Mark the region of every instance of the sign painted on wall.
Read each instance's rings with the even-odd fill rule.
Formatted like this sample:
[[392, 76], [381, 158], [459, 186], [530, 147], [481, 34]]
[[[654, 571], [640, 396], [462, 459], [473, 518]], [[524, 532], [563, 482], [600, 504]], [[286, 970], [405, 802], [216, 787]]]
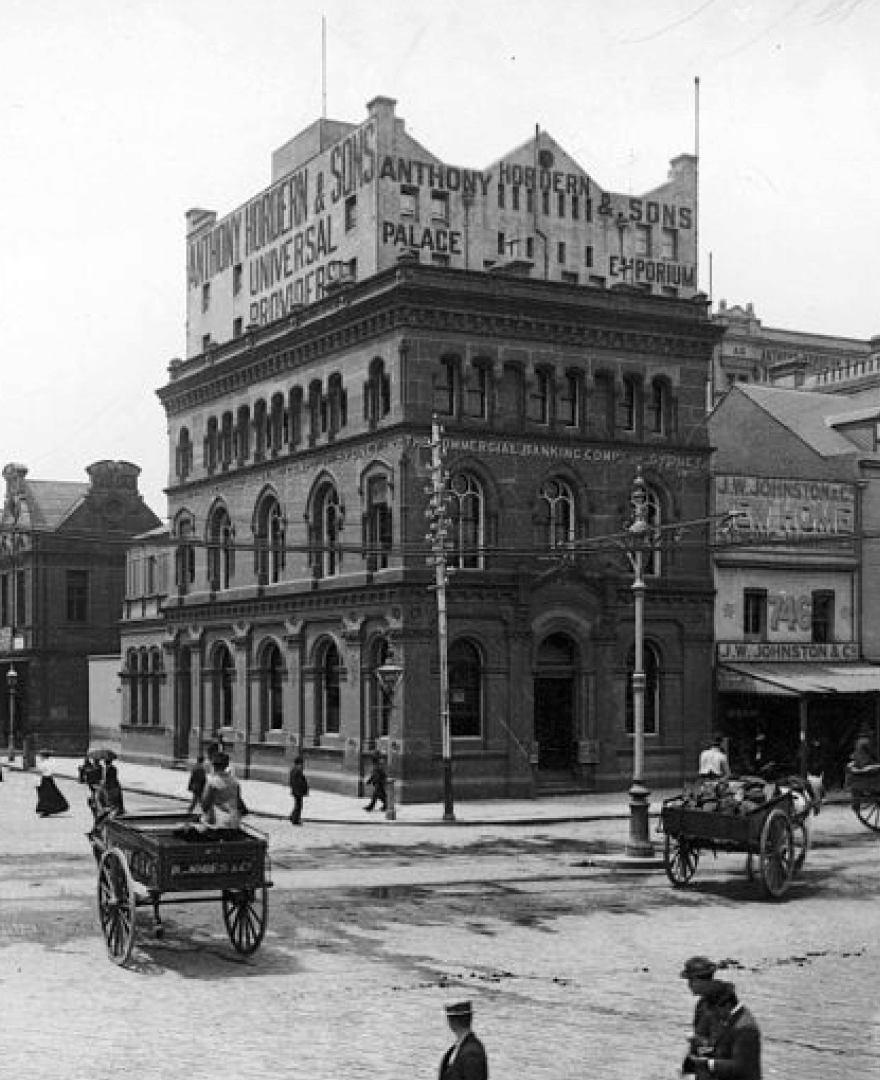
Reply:
[[345, 200], [376, 181], [377, 169], [376, 123], [372, 119], [299, 169], [285, 177], [210, 228], [190, 238], [187, 245], [187, 274], [189, 290], [200, 289], [224, 271], [233, 275], [233, 296], [244, 290], [248, 300], [248, 322], [262, 324], [287, 314], [294, 306], [320, 299], [332, 277], [345, 227], [344, 214]]
[[643, 284], [644, 283], [668, 286], [691, 288], [696, 287], [696, 270], [695, 266], [661, 260], [613, 255], [609, 257], [609, 276], [627, 282]]
[[811, 662], [858, 661], [860, 656], [860, 648], [858, 643], [777, 643], [755, 642], [717, 642], [717, 660], [724, 662], [750, 662], [754, 661], [775, 662]]
[[855, 484], [827, 481], [792, 480], [725, 474], [715, 478], [716, 513], [736, 515], [728, 528], [719, 531], [718, 541], [734, 542], [745, 534], [753, 538], [772, 540], [813, 540], [824, 538], [847, 541], [854, 539], [856, 524], [855, 501]]

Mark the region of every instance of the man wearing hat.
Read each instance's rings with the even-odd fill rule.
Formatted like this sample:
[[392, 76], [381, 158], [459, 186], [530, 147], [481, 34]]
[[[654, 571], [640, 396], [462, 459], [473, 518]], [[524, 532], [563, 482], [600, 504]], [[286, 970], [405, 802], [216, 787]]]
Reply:
[[468, 1001], [451, 1004], [446, 1006], [447, 1021], [456, 1041], [447, 1051], [442, 1060], [439, 1072], [439, 1080], [488, 1080], [488, 1067], [486, 1054], [483, 1045], [471, 1029], [472, 1017], [472, 1004]]
[[733, 984], [719, 982], [718, 987], [707, 995], [710, 1007], [715, 1011], [722, 1025], [715, 1042], [715, 1046], [703, 1056], [696, 1056], [692, 1058], [698, 1080], [707, 1077], [718, 1077], [724, 1080], [761, 1080], [761, 1040], [760, 1031], [752, 1014], [739, 1002]]
[[693, 1034], [690, 1040], [690, 1053], [685, 1060], [682, 1071], [694, 1071], [687, 1066], [694, 1056], [699, 1055], [706, 1049], [713, 1046], [721, 1026], [716, 1009], [712, 1003], [712, 999], [720, 987], [730, 985], [714, 978], [718, 966], [705, 956], [694, 956], [687, 960], [681, 973], [681, 977], [687, 980], [689, 989], [698, 999], [695, 1006], [693, 1021]]

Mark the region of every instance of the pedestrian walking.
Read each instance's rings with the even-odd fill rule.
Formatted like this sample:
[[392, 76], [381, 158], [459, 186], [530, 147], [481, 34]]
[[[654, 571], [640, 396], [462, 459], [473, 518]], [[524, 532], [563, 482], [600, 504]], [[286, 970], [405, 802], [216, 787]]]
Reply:
[[710, 746], [700, 754], [698, 771], [701, 779], [705, 781], [716, 781], [730, 776], [730, 770], [727, 756], [723, 749], [723, 739], [718, 733], [711, 738]]
[[103, 763], [103, 778], [98, 801], [102, 809], [109, 810], [119, 814], [124, 813], [124, 798], [115, 763], [116, 755], [113, 751], [109, 750], [104, 754]]
[[439, 1080], [488, 1080], [488, 1065], [486, 1052], [482, 1043], [472, 1030], [473, 1005], [468, 1001], [446, 1005], [447, 1022], [455, 1037], [455, 1042], [444, 1054], [439, 1071]]
[[46, 817], [69, 810], [69, 805], [65, 797], [57, 787], [54, 777], [54, 764], [48, 750], [41, 750], [39, 768], [41, 777], [37, 790], [37, 802], [36, 811], [39, 817]]
[[204, 754], [199, 754], [190, 772], [188, 783], [188, 790], [191, 796], [188, 813], [193, 813], [201, 804], [202, 797], [207, 781], [207, 772], [204, 764], [205, 758]]
[[751, 1012], [739, 1002], [734, 986], [729, 983], [722, 983], [718, 991], [709, 995], [709, 1004], [717, 1013], [720, 1025], [714, 1048], [692, 1058], [697, 1080], [718, 1076], [724, 1080], [761, 1080], [761, 1037], [760, 1030]]
[[309, 794], [309, 784], [304, 772], [304, 764], [302, 756], [297, 756], [290, 771], [289, 778], [290, 791], [293, 799], [293, 807], [290, 817], [291, 823], [296, 826], [302, 824], [303, 799]]
[[720, 1027], [716, 1011], [710, 1002], [710, 995], [722, 984], [714, 978], [718, 966], [705, 956], [694, 956], [687, 960], [681, 973], [681, 977], [686, 980], [691, 993], [698, 997], [694, 1009], [692, 1033], [689, 1042], [689, 1052], [682, 1067], [682, 1072], [692, 1072], [693, 1068], [687, 1067], [691, 1057], [702, 1056], [707, 1049], [714, 1046], [715, 1038]]
[[103, 772], [100, 760], [94, 751], [89, 750], [86, 754], [79, 770], [80, 782], [84, 783], [88, 786], [91, 798], [101, 785], [103, 777]]
[[371, 800], [364, 810], [369, 812], [373, 810], [377, 802], [381, 802], [381, 810], [387, 810], [387, 774], [381, 754], [374, 756], [372, 771], [366, 782], [368, 786], [372, 786], [373, 790]]

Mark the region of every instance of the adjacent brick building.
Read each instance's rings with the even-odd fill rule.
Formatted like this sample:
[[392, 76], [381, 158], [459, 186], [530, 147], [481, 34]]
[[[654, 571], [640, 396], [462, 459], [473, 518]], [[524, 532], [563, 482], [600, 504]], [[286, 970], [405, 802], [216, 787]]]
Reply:
[[80, 752], [86, 748], [89, 736], [88, 654], [118, 652], [127, 542], [134, 535], [160, 521], [145, 504], [138, 490], [139, 467], [127, 462], [106, 460], [87, 467], [88, 483], [30, 479], [25, 465], [9, 464], [2, 470], [6, 486], [0, 533], [0, 660], [6, 679], [13, 668], [16, 676], [15, 694], [10, 695], [8, 681], [0, 690], [0, 715], [3, 721], [4, 741], [8, 746], [12, 711], [15, 746], [21, 748], [25, 736], [58, 752]]

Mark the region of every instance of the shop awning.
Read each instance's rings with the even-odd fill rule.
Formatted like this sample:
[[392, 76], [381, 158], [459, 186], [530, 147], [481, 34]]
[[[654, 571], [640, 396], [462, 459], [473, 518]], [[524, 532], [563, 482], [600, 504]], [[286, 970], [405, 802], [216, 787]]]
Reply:
[[756, 663], [752, 664], [718, 665], [717, 685], [720, 692], [789, 696], [799, 696], [809, 694], [849, 694], [880, 693], [880, 665], [862, 663], [844, 664]]

